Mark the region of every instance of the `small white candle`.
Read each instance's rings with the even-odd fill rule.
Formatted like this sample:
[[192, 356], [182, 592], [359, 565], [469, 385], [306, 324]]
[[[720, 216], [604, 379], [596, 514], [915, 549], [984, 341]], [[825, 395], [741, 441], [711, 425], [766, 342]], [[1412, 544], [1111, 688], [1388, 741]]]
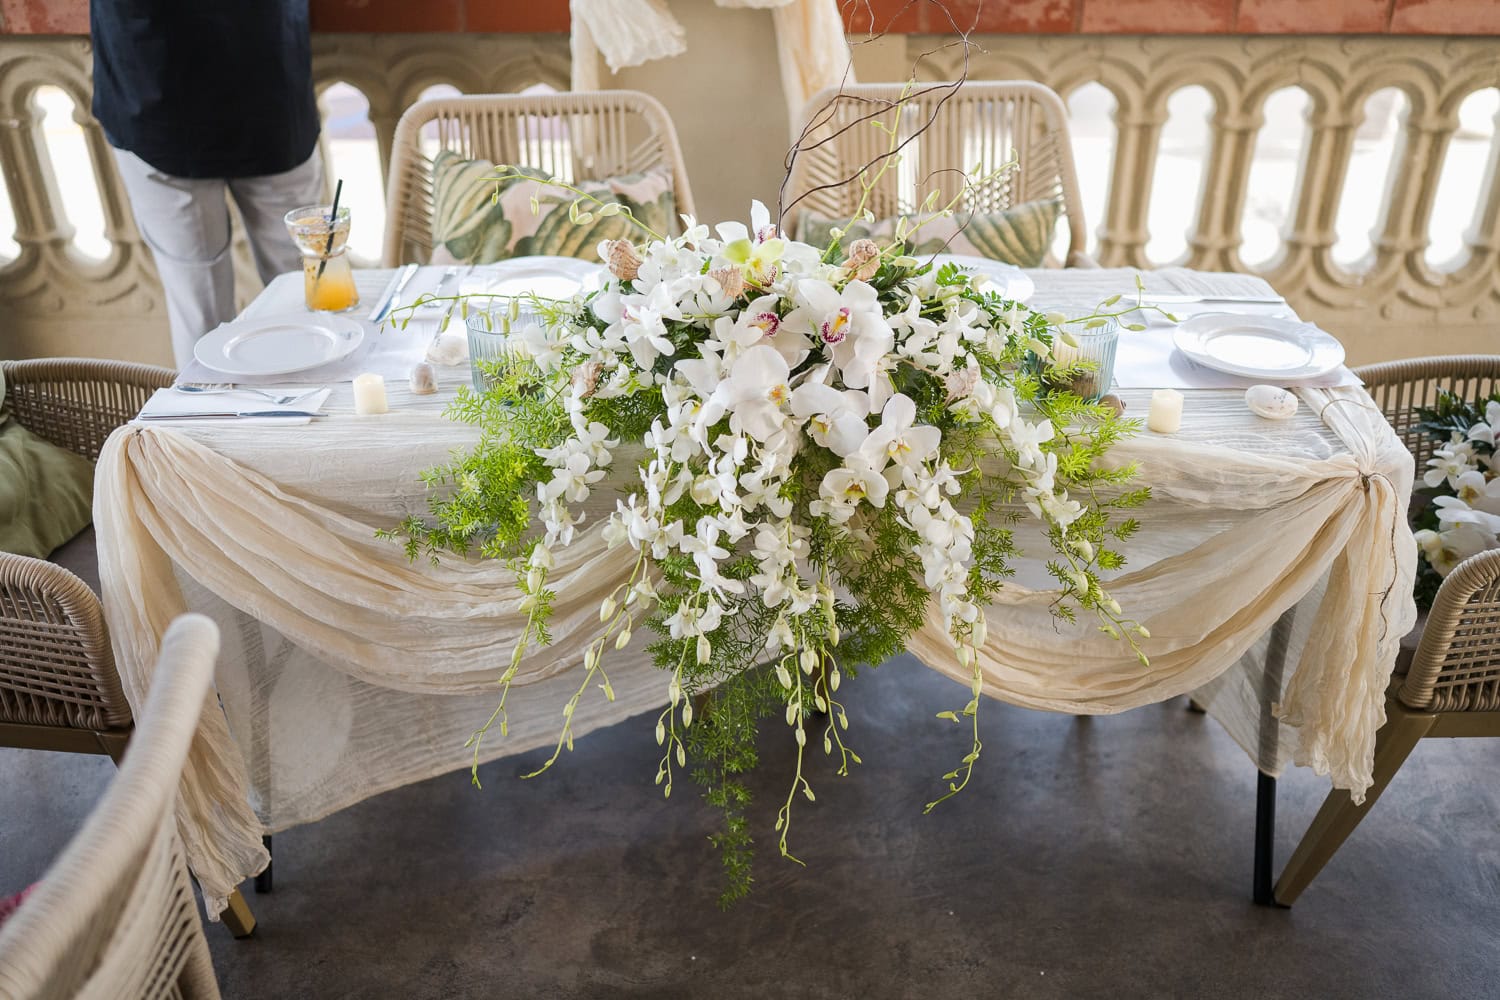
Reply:
[[365, 373], [357, 376], [353, 381], [353, 389], [356, 414], [361, 415], [383, 414], [388, 412], [386, 392], [383, 377], [373, 373]]
[[1146, 425], [1151, 431], [1168, 434], [1177, 432], [1181, 425], [1184, 397], [1182, 393], [1172, 389], [1159, 389], [1153, 391]]

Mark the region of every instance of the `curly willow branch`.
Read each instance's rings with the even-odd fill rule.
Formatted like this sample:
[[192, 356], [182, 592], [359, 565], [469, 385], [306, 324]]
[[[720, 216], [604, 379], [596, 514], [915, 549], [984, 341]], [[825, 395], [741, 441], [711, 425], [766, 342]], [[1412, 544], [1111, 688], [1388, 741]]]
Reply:
[[[930, 4], [940, 12], [956, 37], [920, 53], [912, 64], [909, 76], [912, 86], [898, 101], [869, 99], [849, 94], [846, 89], [852, 69], [852, 58], [845, 70], [837, 92], [825, 103], [809, 115], [784, 160], [784, 174], [778, 193], [777, 228], [783, 229], [786, 215], [805, 199], [817, 193], [842, 188], [857, 182], [871, 170], [894, 162], [906, 147], [932, 127], [944, 106], [969, 78], [970, 51], [978, 47], [970, 38], [978, 18], [966, 29], [960, 27], [944, 0], [909, 0], [887, 20], [885, 27], [875, 31], [875, 15], [868, 0], [845, 0], [844, 8], [851, 11], [862, 8], [870, 21], [871, 33], [854, 44], [864, 45], [886, 36], [892, 23], [917, 3]], [[911, 99], [942, 92], [924, 122], [902, 141], [854, 169], [840, 180], [815, 186], [786, 202], [787, 189], [797, 157], [834, 141], [852, 129], [869, 124], [894, 109], [898, 115]], [[916, 82], [924, 60], [955, 46], [963, 48], [961, 71], [956, 80], [916, 88]], [[829, 131], [828, 127], [834, 120], [841, 101], [869, 107], [850, 121]]]

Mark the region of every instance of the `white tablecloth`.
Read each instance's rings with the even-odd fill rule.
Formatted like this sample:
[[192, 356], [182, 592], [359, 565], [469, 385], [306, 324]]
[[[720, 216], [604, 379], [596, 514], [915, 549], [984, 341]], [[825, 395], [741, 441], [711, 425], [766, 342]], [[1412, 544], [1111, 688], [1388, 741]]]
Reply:
[[[127, 427], [111, 438], [99, 462], [96, 509], [104, 599], [120, 671], [133, 705], [143, 700], [160, 637], [170, 619], [188, 608], [211, 614], [225, 632], [216, 685], [223, 710], [207, 712], [184, 779], [179, 819], [192, 864], [213, 907], [267, 862], [259, 836], [327, 815], [378, 792], [468, 765], [465, 738], [495, 707], [495, 680], [524, 619], [506, 569], [450, 556], [409, 564], [398, 546], [373, 534], [427, 505], [418, 473], [475, 441], [474, 432], [439, 415], [452, 386], [438, 397], [412, 397], [395, 385], [387, 416], [356, 418], [348, 385], [335, 385], [327, 418], [303, 427]], [[1152, 630], [1149, 668], [1088, 626], [1060, 627], [1045, 611], [1051, 597], [1037, 564], [1026, 565], [990, 612], [990, 638], [982, 656], [987, 694], [1024, 706], [1079, 713], [1111, 713], [1193, 691], [1262, 769], [1272, 774], [1294, 758], [1360, 794], [1369, 783], [1374, 741], [1398, 641], [1415, 619], [1410, 595], [1416, 550], [1404, 520], [1412, 461], [1361, 388], [1302, 389], [1299, 416], [1279, 424], [1251, 416], [1237, 391], [1189, 391], [1183, 431], [1171, 437], [1145, 433], [1116, 447], [1117, 461], [1136, 461], [1155, 494], [1111, 592]], [[629, 557], [602, 549], [594, 515], [585, 534], [560, 558], [555, 643], [527, 659], [510, 699], [510, 736], [484, 743], [484, 760], [553, 742], [603, 595]], [[573, 719], [577, 736], [663, 703], [667, 682], [634, 646], [607, 661], [617, 701], [587, 696]], [[1074, 310], [1134, 286], [1129, 270], [1036, 271], [1035, 306]], [[1260, 279], [1165, 270], [1149, 276], [1154, 289], [1265, 295]], [[937, 670], [960, 675], [939, 624], [918, 634], [912, 652]], [[1130, 414], [1144, 416], [1148, 391], [1125, 390]], [[596, 513], [613, 508], [612, 491], [599, 490]], [[292, 284], [276, 281], [264, 296], [286, 295]], [[378, 291], [388, 271], [360, 276]], [[1280, 724], [1268, 712], [1277, 700], [1284, 705]], [[280, 308], [265, 297], [252, 308]]]

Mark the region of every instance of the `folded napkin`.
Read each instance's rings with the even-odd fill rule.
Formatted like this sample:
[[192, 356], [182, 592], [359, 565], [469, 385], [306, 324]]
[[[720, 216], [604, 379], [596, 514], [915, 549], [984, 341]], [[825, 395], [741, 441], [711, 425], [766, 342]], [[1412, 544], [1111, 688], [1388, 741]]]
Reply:
[[[240, 391], [187, 393], [167, 388], [156, 390], [134, 422], [162, 426], [176, 426], [218, 423], [227, 421], [246, 424], [271, 424], [279, 426], [306, 425], [312, 417], [277, 416], [273, 417], [245, 417], [232, 415], [245, 412], [320, 412], [332, 391], [324, 387], [283, 406], [254, 393]], [[141, 417], [171, 417], [175, 419], [145, 420]], [[295, 393], [299, 387], [290, 387], [284, 394]], [[197, 414], [222, 414], [218, 416], [193, 417]]]

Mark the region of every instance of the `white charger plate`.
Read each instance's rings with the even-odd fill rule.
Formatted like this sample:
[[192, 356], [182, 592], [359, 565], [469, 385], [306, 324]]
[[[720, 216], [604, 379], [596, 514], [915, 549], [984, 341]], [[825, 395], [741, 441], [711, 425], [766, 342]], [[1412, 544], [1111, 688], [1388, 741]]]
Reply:
[[1022, 303], [1028, 301], [1035, 291], [1034, 280], [1019, 267], [1006, 263], [978, 256], [954, 254], [937, 254], [932, 257], [934, 269], [951, 262], [960, 267], [988, 277], [994, 282], [998, 294], [1003, 298]]
[[292, 315], [236, 320], [223, 325], [198, 340], [194, 350], [195, 358], [208, 368], [231, 375], [256, 376], [288, 374], [315, 368], [348, 357], [364, 340], [364, 325], [350, 317], [326, 315]]
[[1179, 325], [1174, 335], [1174, 345], [1192, 361], [1214, 370], [1245, 377], [1284, 380], [1311, 378], [1328, 373], [1343, 364], [1346, 351], [1337, 339], [1314, 325], [1275, 317], [1226, 313], [1204, 313], [1190, 317]]

